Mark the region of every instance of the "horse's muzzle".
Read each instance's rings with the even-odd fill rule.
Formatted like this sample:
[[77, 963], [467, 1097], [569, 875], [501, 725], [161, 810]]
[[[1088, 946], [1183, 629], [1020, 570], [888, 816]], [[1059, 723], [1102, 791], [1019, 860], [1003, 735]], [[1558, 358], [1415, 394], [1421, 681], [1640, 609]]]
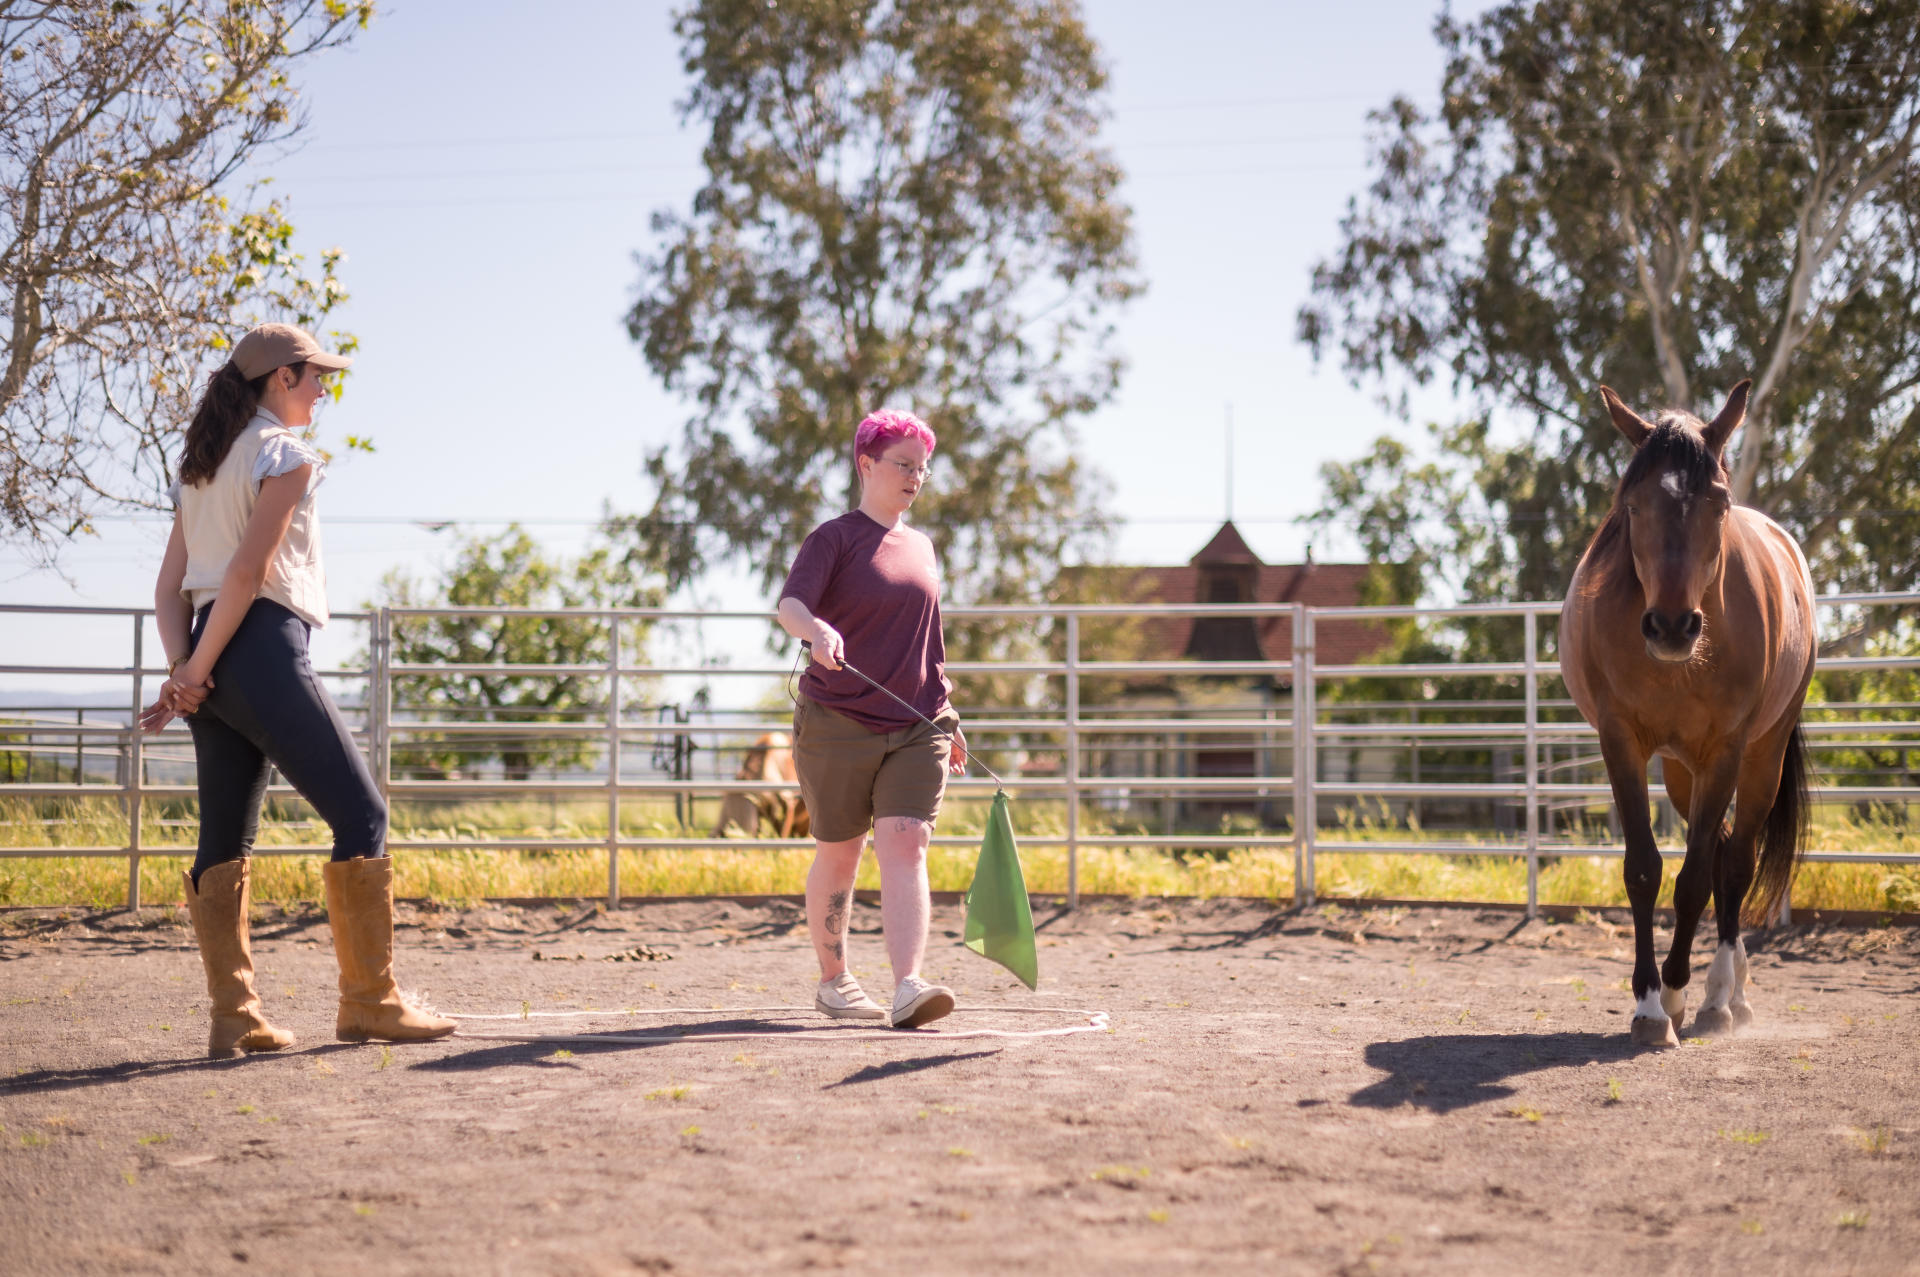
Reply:
[[1704, 615], [1697, 609], [1671, 615], [1649, 607], [1643, 614], [1641, 628], [1650, 655], [1656, 660], [1676, 662], [1690, 660], [1702, 630]]

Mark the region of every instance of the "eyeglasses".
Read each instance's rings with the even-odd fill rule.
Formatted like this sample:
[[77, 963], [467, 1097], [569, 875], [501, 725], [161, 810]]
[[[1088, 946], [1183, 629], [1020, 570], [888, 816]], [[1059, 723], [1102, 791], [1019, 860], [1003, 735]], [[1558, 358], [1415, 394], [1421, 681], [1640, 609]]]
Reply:
[[887, 457], [882, 457], [877, 459], [884, 461], [898, 469], [904, 477], [915, 477], [924, 482], [929, 478], [932, 472], [930, 464], [920, 465], [915, 465]]

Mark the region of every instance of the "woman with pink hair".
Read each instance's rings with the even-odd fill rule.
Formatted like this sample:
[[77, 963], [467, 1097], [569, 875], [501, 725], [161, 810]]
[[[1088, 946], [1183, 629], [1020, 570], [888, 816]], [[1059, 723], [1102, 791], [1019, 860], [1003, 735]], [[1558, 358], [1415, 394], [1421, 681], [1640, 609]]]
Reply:
[[[938, 566], [930, 538], [907, 525], [904, 518], [926, 480], [937, 439], [924, 421], [907, 412], [881, 409], [859, 423], [854, 448], [861, 498], [857, 509], [820, 525], [804, 540], [782, 590], [776, 617], [787, 632], [811, 645], [814, 660], [802, 677], [794, 718], [794, 758], [817, 846], [806, 892], [809, 931], [821, 966], [815, 1008], [834, 1018], [887, 1020], [895, 1027], [917, 1027], [953, 1011], [953, 992], [920, 978], [931, 912], [926, 857], [949, 773], [963, 773], [967, 749], [949, 698], [940, 616]], [[881, 876], [883, 931], [896, 984], [890, 1011], [870, 1000], [847, 968], [846, 944], [855, 877], [870, 828]], [[842, 666], [847, 660], [938, 727], [932, 727]]]

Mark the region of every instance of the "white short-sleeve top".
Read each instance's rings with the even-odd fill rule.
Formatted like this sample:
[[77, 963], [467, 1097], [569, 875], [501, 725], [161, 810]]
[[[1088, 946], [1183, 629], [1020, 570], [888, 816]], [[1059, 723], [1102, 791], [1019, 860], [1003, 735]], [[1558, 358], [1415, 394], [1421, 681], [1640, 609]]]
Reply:
[[269, 411], [261, 408], [240, 432], [212, 478], [197, 485], [174, 484], [170, 490], [189, 556], [181, 591], [196, 610], [215, 599], [256, 504], [262, 481], [306, 465], [313, 466], [313, 474], [257, 595], [282, 604], [312, 626], [324, 626], [328, 619], [320, 530], [313, 493], [324, 478], [324, 461], [316, 451]]

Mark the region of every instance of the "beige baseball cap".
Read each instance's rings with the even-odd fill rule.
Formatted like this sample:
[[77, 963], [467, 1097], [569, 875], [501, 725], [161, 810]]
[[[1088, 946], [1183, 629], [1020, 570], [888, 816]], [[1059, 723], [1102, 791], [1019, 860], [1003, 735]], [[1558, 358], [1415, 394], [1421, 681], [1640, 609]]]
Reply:
[[251, 381], [278, 368], [303, 362], [325, 371], [336, 371], [348, 367], [352, 361], [349, 357], [326, 351], [314, 337], [303, 329], [288, 324], [268, 323], [256, 327], [243, 336], [234, 347], [230, 359], [243, 378]]

